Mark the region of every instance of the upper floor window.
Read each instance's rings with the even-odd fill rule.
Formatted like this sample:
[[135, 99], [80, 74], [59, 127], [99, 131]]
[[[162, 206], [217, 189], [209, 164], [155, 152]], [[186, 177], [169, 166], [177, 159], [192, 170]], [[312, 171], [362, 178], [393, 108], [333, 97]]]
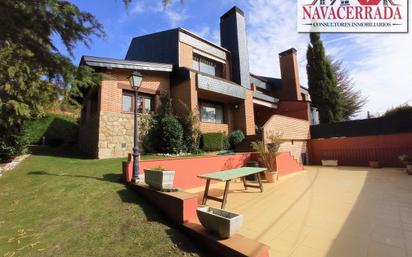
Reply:
[[208, 102], [203, 102], [205, 101], [201, 102], [200, 103], [200, 117], [202, 122], [217, 123], [221, 124], [224, 123], [223, 110], [223, 104]]
[[213, 76], [222, 77], [223, 75], [223, 64], [205, 57], [201, 56], [197, 54], [194, 54], [193, 57], [192, 68], [197, 71], [205, 73]]
[[320, 5], [325, 5], [325, 0], [320, 0]]
[[[152, 95], [140, 94], [139, 93], [137, 102], [138, 110], [141, 113], [150, 113], [154, 111], [154, 99]], [[134, 92], [131, 91], [123, 90], [122, 97], [122, 112], [134, 112], [135, 104], [134, 106], [135, 101]]]

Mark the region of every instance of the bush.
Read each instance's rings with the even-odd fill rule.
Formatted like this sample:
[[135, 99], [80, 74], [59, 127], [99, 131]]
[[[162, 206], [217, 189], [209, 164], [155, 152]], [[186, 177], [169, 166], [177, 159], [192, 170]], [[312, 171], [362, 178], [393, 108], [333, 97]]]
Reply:
[[233, 147], [238, 144], [242, 142], [245, 138], [245, 137], [244, 133], [240, 130], [237, 130], [230, 133], [229, 137], [229, 141], [232, 147]]
[[227, 135], [225, 133], [223, 141], [223, 146], [224, 150], [229, 150], [231, 147], [230, 141], [229, 140], [229, 136], [225, 136]]
[[218, 151], [223, 150], [224, 146], [224, 136], [226, 136], [222, 133], [206, 133], [202, 135], [202, 140], [203, 150], [206, 151]]
[[402, 105], [388, 110], [385, 112], [383, 116], [386, 117], [399, 116], [403, 116], [407, 117], [412, 114], [412, 106], [405, 104], [407, 105]]
[[27, 149], [28, 142], [25, 136], [22, 128], [14, 127], [0, 133], [0, 163], [6, 163], [12, 161], [15, 157], [19, 155], [24, 154]]
[[164, 153], [171, 153], [175, 154], [180, 152], [182, 150], [183, 140], [183, 129], [181, 125], [177, 119], [172, 115], [168, 115], [161, 119], [159, 128], [159, 132], [160, 146], [160, 150]]

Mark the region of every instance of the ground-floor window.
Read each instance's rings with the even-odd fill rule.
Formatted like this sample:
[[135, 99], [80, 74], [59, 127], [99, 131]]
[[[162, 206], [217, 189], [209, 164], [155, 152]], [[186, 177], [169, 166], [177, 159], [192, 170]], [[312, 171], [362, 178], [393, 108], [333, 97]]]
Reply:
[[223, 106], [223, 105], [224, 104], [205, 101], [200, 101], [200, 117], [202, 122], [218, 123], [220, 124], [224, 123]]
[[[152, 95], [143, 94], [139, 93], [138, 96], [137, 107], [138, 105], [138, 111], [141, 113], [152, 113], [154, 110], [154, 96]], [[123, 90], [122, 95], [122, 112], [129, 113], [134, 112], [135, 104], [134, 106], [135, 100], [134, 93], [133, 91]]]

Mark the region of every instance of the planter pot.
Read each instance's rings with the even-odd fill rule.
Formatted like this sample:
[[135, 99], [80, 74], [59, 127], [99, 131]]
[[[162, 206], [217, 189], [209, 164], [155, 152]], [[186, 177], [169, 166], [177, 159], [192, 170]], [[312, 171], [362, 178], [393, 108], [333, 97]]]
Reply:
[[338, 166], [338, 160], [321, 160], [322, 166]]
[[381, 166], [379, 162], [380, 161], [369, 161], [369, 166], [372, 168], [381, 168]]
[[145, 169], [144, 172], [145, 176], [144, 177], [145, 183], [154, 188], [159, 190], [168, 189], [172, 189], [173, 187], [173, 183], [174, 179], [175, 171], [161, 171], [157, 170]]
[[197, 215], [200, 222], [207, 230], [216, 235], [221, 239], [225, 239], [230, 237], [234, 235], [240, 228], [243, 222], [243, 215], [241, 214], [230, 212], [224, 210], [206, 206], [197, 209]]
[[268, 183], [272, 183], [278, 180], [278, 173], [276, 172], [270, 172], [266, 171], [264, 172], [265, 178], [266, 179]]
[[127, 183], [131, 182], [133, 174], [132, 163], [133, 162], [125, 161], [123, 162], [122, 163], [123, 173], [123, 177], [126, 183]]
[[412, 164], [407, 164], [406, 167], [407, 173], [410, 175], [412, 175]]

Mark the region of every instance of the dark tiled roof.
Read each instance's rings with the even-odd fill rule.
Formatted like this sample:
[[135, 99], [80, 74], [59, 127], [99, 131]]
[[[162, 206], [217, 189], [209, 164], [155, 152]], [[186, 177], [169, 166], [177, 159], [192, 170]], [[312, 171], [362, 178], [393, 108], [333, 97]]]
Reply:
[[118, 59], [102, 57], [87, 56], [83, 56], [81, 60], [80, 64], [87, 65], [94, 67], [116, 68], [120, 68], [134, 70], [141, 70], [158, 71], [171, 72], [174, 66], [170, 64], [161, 63], [147, 62], [127, 60]]

